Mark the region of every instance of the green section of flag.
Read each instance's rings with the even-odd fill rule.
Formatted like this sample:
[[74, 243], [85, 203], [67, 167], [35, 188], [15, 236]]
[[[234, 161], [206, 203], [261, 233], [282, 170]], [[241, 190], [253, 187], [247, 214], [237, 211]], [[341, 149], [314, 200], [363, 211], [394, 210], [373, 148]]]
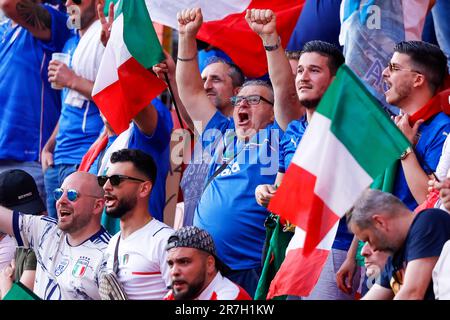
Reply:
[[155, 31], [144, 0], [135, 0], [131, 1], [121, 1], [122, 12], [124, 19], [124, 23], [123, 38], [128, 50], [137, 61], [147, 69], [159, 63], [165, 59], [162, 48]]
[[316, 111], [320, 113], [331, 120], [331, 131], [353, 156], [363, 169], [374, 179], [395, 161], [410, 144], [408, 140], [401, 132], [364, 85], [348, 66], [344, 65], [339, 68], [335, 79], [322, 98]]
[[[271, 282], [275, 276], [285, 258], [286, 249], [294, 233], [290, 231], [284, 232], [279, 220], [280, 220], [279, 216], [271, 214], [266, 221], [266, 241], [265, 245], [266, 251], [264, 257], [264, 265], [262, 271], [255, 294], [254, 300], [265, 300], [270, 287]], [[285, 300], [287, 296], [279, 296], [272, 299], [274, 300]]]
[[41, 300], [40, 298], [29, 289], [21, 283], [19, 282], [14, 282], [11, 288], [6, 294], [2, 300]]
[[[120, 1], [118, 0], [106, 0], [105, 3], [103, 11], [105, 16], [109, 16], [109, 6], [112, 1], [115, 5]], [[119, 6], [116, 8], [115, 9], [115, 17], [118, 17], [122, 11], [122, 1]]]

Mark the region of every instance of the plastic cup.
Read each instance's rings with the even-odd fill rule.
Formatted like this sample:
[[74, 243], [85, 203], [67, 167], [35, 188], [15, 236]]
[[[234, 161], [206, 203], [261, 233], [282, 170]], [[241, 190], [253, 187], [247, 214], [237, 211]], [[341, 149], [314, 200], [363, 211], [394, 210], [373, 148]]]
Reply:
[[[52, 60], [60, 61], [69, 66], [70, 62], [70, 55], [66, 53], [62, 53], [58, 52], [52, 54]], [[60, 90], [64, 88], [61, 86], [56, 85], [56, 83], [52, 82], [51, 83], [51, 88], [55, 89], [56, 90]]]

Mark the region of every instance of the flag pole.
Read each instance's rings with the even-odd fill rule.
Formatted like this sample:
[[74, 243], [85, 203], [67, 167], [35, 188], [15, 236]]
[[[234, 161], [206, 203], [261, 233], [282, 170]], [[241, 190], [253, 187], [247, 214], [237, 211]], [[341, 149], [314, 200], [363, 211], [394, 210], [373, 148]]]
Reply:
[[177, 105], [176, 100], [174, 96], [172, 88], [166, 72], [164, 72], [164, 74], [165, 80], [168, 85], [168, 88], [173, 102], [180, 125], [182, 129], [185, 129], [183, 123], [183, 121], [180, 114], [179, 109]]

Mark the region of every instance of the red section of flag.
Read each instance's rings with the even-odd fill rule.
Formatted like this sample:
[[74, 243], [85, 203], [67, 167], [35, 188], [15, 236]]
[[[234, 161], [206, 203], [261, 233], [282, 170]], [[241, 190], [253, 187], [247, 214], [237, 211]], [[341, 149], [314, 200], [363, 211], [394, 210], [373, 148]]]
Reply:
[[106, 148], [108, 141], [108, 137], [105, 132], [104, 134], [96, 140], [91, 146], [88, 151], [83, 157], [80, 165], [78, 169], [78, 171], [89, 172], [90, 168], [95, 161], [99, 155], [101, 151], [102, 151]]
[[279, 188], [275, 196], [270, 202], [268, 210], [274, 212], [307, 232], [304, 245], [304, 254], [308, 254], [313, 251], [330, 230], [340, 218], [315, 194], [315, 186], [317, 177], [292, 162], [287, 171]]
[[[251, 77], [260, 77], [267, 73], [267, 61], [265, 52], [260, 37], [250, 29], [245, 19], [245, 11], [242, 13], [232, 14], [221, 20], [215, 21], [205, 22], [199, 32], [197, 38], [207, 43], [224, 51], [233, 61], [237, 65], [241, 68], [246, 76]], [[277, 21], [277, 30], [282, 40], [282, 45], [285, 49], [292, 33], [295, 27], [305, 0], [287, 0], [283, 1], [263, 0], [253, 0], [247, 8], [270, 9], [275, 12]]]
[[149, 105], [153, 99], [163, 91], [166, 87], [166, 83], [158, 78], [151, 72], [138, 63], [134, 58], [130, 58], [118, 68], [118, 74], [119, 80], [105, 88], [92, 98], [117, 135], [128, 129], [130, 121], [145, 107]]
[[325, 250], [316, 249], [307, 256], [304, 255], [302, 247], [298, 249], [290, 250], [275, 277], [272, 281], [268, 292], [267, 299], [271, 299], [277, 296], [288, 295], [300, 296], [305, 297], [309, 295], [316, 284], [318, 280], [324, 265], [328, 257], [329, 251]]

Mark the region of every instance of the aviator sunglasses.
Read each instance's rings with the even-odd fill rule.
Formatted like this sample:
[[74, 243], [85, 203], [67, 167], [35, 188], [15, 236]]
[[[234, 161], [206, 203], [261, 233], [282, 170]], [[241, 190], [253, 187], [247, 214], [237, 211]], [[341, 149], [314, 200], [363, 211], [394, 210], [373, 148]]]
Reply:
[[[54, 199], [57, 201], [62, 197], [65, 191], [67, 192], [67, 197], [69, 201], [74, 202], [78, 199], [81, 195], [77, 190], [73, 189], [68, 189], [66, 190], [62, 188], [57, 188], [53, 191], [54, 195]], [[82, 195], [90, 197], [94, 198], [98, 198], [100, 197], [96, 196], [84, 194]]]

